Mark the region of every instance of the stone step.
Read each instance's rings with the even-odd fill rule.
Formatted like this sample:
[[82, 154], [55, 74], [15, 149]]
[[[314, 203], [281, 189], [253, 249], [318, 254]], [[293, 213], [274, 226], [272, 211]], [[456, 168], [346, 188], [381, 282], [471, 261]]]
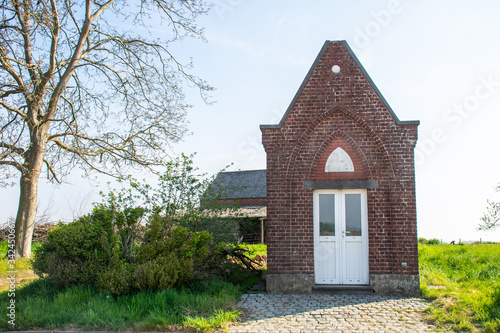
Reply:
[[365, 295], [369, 295], [373, 293], [373, 288], [369, 285], [333, 285], [323, 284], [321, 285], [315, 285], [311, 288], [313, 293], [319, 293], [342, 294], [348, 294]]

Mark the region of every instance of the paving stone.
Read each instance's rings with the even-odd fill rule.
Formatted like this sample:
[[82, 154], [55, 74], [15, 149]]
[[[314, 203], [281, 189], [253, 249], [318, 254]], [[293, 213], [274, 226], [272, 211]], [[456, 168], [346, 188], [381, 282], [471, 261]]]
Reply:
[[242, 318], [242, 322], [228, 328], [228, 333], [251, 332], [350, 332], [435, 332], [435, 327], [423, 322], [421, 312], [429, 305], [425, 300], [414, 298], [397, 298], [384, 296], [330, 295], [319, 294], [305, 295], [274, 295], [262, 293], [244, 295], [238, 305], [246, 316]]

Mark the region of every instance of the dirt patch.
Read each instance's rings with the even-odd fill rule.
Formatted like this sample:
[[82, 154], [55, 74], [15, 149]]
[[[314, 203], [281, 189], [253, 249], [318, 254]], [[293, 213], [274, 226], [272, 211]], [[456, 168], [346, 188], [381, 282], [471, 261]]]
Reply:
[[[32, 270], [25, 270], [17, 273], [15, 277], [15, 284], [16, 288], [20, 288], [19, 287], [27, 284], [39, 278], [38, 277]], [[8, 290], [12, 281], [9, 279], [9, 275], [5, 277], [1, 277], [0, 280], [0, 292], [2, 292]]]

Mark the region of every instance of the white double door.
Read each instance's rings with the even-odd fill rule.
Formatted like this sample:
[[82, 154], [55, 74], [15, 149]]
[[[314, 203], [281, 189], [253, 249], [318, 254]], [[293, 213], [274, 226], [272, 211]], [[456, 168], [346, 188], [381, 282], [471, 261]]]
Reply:
[[368, 285], [369, 281], [367, 210], [367, 194], [366, 189], [352, 189], [347, 190], [315, 190], [313, 194], [314, 216], [315, 284], [337, 284]]

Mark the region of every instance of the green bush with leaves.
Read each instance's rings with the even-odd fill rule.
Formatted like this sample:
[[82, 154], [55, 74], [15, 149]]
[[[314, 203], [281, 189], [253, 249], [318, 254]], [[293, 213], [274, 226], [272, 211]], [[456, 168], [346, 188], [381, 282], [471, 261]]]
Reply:
[[113, 295], [123, 295], [131, 293], [135, 288], [131, 288], [134, 280], [134, 265], [123, 260], [119, 260], [111, 266], [104, 270], [99, 274], [97, 278], [96, 285], [102, 289], [110, 291]]
[[60, 225], [51, 232], [46, 243], [36, 252], [33, 267], [37, 274], [59, 284], [93, 284], [116, 295], [120, 295], [143, 290], [161, 290], [179, 286], [193, 280], [216, 275], [230, 276], [236, 264], [227, 257], [235, 258], [248, 268], [253, 269], [253, 263], [245, 259], [241, 251], [223, 245], [222, 241], [236, 240], [238, 236], [238, 225], [232, 214], [236, 208], [229, 209], [216, 204], [220, 194], [203, 197], [215, 203], [201, 205], [200, 200], [208, 190], [212, 182], [196, 174], [197, 170], [192, 165], [192, 157], [183, 155], [167, 164], [165, 173], [159, 174], [157, 187], [140, 183], [131, 177], [121, 180], [125, 186], [119, 190], [112, 190], [104, 196], [105, 202], [96, 206], [91, 214], [85, 216], [68, 225]]
[[36, 274], [56, 283], [61, 284], [94, 284], [100, 272], [110, 265], [111, 261], [117, 258], [118, 238], [113, 229], [114, 211], [101, 207], [96, 207], [91, 214], [82, 217], [68, 225], [61, 224], [50, 231], [47, 241], [36, 250], [33, 262], [33, 269]]
[[169, 229], [158, 220], [150, 224], [142, 243], [138, 249], [138, 254], [135, 258], [133, 264], [120, 260], [101, 273], [97, 285], [117, 295], [124, 294], [134, 291], [151, 290], [161, 290], [171, 288], [185, 283], [196, 277], [202, 276], [210, 267], [211, 258], [220, 256], [220, 251], [213, 241], [211, 236], [206, 232], [192, 232], [182, 227], [176, 227]]
[[144, 242], [137, 258], [138, 262], [141, 263], [153, 260], [166, 253], [172, 253], [179, 261], [179, 265], [181, 269], [179, 273], [179, 283], [187, 282], [193, 273], [202, 271], [207, 268], [208, 260], [209, 256], [216, 254], [218, 250], [213, 242], [210, 234], [204, 231], [200, 232], [193, 232], [183, 227], [175, 227], [169, 230], [159, 218], [155, 218], [150, 224], [144, 238]]
[[193, 276], [202, 276], [214, 258], [221, 254], [219, 249], [208, 232], [193, 232], [181, 226], [173, 227], [158, 215], [153, 215], [140, 242], [137, 234], [138, 224], [143, 212], [140, 208], [118, 211], [108, 206], [100, 205], [90, 214], [79, 219], [69, 225], [60, 225], [51, 231], [47, 241], [37, 250], [33, 264], [36, 274], [56, 283], [65, 285], [80, 284], [94, 284], [117, 295], [144, 290], [161, 290], [171, 288], [190, 281]]

